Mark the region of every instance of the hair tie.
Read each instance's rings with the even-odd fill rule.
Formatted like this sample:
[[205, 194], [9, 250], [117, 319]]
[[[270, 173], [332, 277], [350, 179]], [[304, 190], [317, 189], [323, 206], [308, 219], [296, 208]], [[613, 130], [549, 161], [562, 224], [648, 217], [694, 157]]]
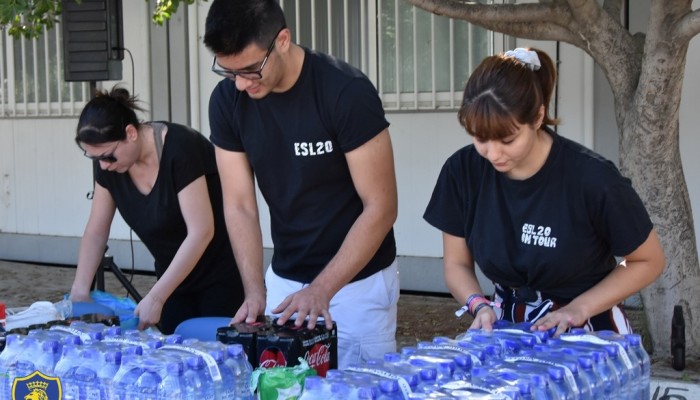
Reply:
[[528, 50], [523, 48], [516, 48], [516, 49], [504, 52], [504, 57], [511, 57], [516, 59], [529, 68], [533, 71], [536, 71], [540, 69], [541, 65], [537, 52], [532, 50]]

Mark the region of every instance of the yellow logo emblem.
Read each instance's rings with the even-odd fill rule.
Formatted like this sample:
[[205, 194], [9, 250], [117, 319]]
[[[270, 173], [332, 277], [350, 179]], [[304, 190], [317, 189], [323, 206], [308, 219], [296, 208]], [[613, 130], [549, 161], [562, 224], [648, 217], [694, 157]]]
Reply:
[[38, 371], [36, 371], [29, 375], [21, 378], [16, 378], [12, 385], [12, 400], [62, 400], [62, 389], [60, 379], [56, 377], [50, 377], [45, 375]]

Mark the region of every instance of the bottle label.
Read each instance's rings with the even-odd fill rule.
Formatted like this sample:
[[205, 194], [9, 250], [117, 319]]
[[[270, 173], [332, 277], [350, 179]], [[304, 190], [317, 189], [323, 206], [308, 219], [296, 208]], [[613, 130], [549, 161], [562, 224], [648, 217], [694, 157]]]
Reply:
[[420, 345], [419, 349], [434, 350], [449, 350], [458, 352], [471, 358], [473, 366], [480, 366], [482, 363], [480, 359], [475, 355], [468, 351], [470, 350], [458, 346], [442, 345], [430, 344], [432, 345]]
[[573, 389], [575, 393], [580, 393], [580, 389], [578, 387], [572, 372], [565, 365], [548, 360], [539, 359], [539, 358], [520, 356], [515, 356], [513, 357], [505, 357], [504, 360], [510, 362], [515, 362], [520, 361], [531, 362], [541, 364], [545, 364], [554, 366], [562, 368], [564, 372], [564, 376], [569, 386]]
[[412, 390], [408, 382], [402, 377], [384, 370], [373, 368], [359, 367], [355, 367], [351, 366], [345, 369], [348, 371], [366, 373], [382, 377], [389, 379], [396, 380], [403, 395], [407, 400], [412, 392]]
[[573, 342], [585, 342], [604, 345], [609, 344], [614, 345], [618, 347], [618, 352], [619, 356], [622, 360], [628, 370], [633, 368], [633, 365], [627, 353], [622, 344], [616, 341], [606, 340], [594, 335], [589, 335], [586, 334], [582, 335], [575, 335], [559, 336], [563, 340]]
[[74, 328], [69, 327], [71, 326], [66, 326], [56, 325], [51, 328], [51, 330], [57, 330], [66, 332], [70, 333], [79, 337], [83, 343], [88, 343], [92, 342], [92, 339], [89, 334], [86, 333]]
[[213, 357], [206, 352], [188, 346], [176, 345], [165, 345], [160, 348], [163, 349], [168, 349], [185, 351], [202, 357], [208, 369], [213, 381], [217, 382], [222, 380], [222, 378], [218, 365]]

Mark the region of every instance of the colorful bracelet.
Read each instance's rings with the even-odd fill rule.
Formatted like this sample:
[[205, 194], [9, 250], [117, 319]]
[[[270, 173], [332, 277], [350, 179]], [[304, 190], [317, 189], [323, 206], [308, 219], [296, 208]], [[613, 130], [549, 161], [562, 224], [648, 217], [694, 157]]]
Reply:
[[475, 300], [482, 299], [487, 299], [482, 294], [478, 293], [473, 293], [475, 294], [470, 295], [467, 300], [465, 304], [468, 310], [472, 308], [472, 304]]
[[472, 295], [470, 297], [471, 301], [479, 297], [483, 298], [486, 302], [479, 303], [476, 307], [473, 313], [471, 312], [469, 307], [470, 303], [469, 301], [462, 307], [455, 312], [455, 316], [459, 318], [466, 313], [469, 313], [473, 318], [480, 309], [480, 306], [483, 304], [489, 305], [490, 307], [501, 308], [501, 303], [490, 301], [484, 296], [478, 295], [473, 299], [471, 299]]
[[475, 308], [473, 312], [470, 312], [470, 313], [474, 319], [478, 313], [482, 308], [491, 306], [491, 303], [489, 302], [485, 302], [478, 304]]
[[476, 314], [474, 310], [481, 304], [487, 303], [491, 302], [485, 297], [479, 297], [481, 298], [476, 298], [473, 302], [469, 304], [468, 309], [469, 314], [473, 316]]

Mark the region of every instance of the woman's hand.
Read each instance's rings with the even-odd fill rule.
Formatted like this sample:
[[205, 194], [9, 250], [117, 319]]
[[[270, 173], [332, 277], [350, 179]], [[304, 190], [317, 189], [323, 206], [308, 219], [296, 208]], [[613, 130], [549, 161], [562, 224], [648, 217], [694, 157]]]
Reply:
[[556, 330], [553, 336], [557, 337], [562, 333], [566, 332], [570, 328], [583, 326], [588, 317], [582, 308], [576, 306], [571, 303], [557, 310], [548, 313], [534, 323], [531, 328], [532, 331], [538, 330], [541, 331], [546, 331], [552, 328], [556, 327]]
[[69, 297], [70, 301], [75, 302], [93, 302], [92, 298], [91, 298], [89, 290], [81, 290], [74, 288], [72, 288]]
[[138, 329], [142, 330], [156, 325], [160, 320], [162, 309], [164, 302], [149, 293], [149, 294], [140, 301], [133, 314], [139, 319]]
[[469, 329], [482, 329], [487, 331], [491, 331], [493, 326], [497, 319], [496, 313], [494, 312], [493, 308], [489, 306], [490, 307], [484, 307], [478, 311]]

